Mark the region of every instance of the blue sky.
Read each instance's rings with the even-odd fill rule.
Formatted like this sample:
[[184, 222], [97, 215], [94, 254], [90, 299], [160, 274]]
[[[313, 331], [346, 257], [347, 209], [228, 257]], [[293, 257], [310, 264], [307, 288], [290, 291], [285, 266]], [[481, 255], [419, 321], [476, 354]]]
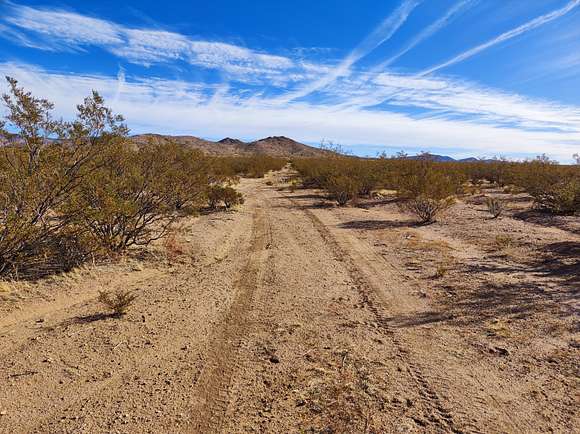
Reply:
[[563, 162], [569, 162], [573, 153], [580, 152], [580, 0], [335, 0], [253, 1], [215, 0], [211, 2], [183, 1], [42, 1], [10, 2], [0, 0], [0, 74], [13, 76], [34, 93], [54, 101], [58, 115], [71, 118], [75, 107], [93, 88], [102, 93], [115, 111], [124, 114], [133, 133], [189, 134], [216, 140], [228, 136], [249, 140], [271, 135], [285, 135], [312, 145], [324, 140], [336, 142], [360, 155], [372, 155], [385, 149], [389, 154], [401, 149], [411, 153], [423, 150], [460, 157], [504, 155], [513, 158], [533, 157], [543, 152]]

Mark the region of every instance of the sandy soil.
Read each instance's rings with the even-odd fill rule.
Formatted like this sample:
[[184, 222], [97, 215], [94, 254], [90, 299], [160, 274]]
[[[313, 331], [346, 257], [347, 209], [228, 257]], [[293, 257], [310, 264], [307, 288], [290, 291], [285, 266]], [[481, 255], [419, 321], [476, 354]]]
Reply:
[[[144, 258], [128, 258], [110, 265], [95, 265], [36, 283], [2, 284], [0, 296], [0, 433], [141, 433], [178, 432], [201, 433], [255, 433], [540, 432], [579, 433], [578, 330], [580, 238], [578, 218], [550, 219], [527, 212], [526, 197], [510, 196], [512, 206], [503, 218], [492, 220], [485, 215], [481, 198], [471, 197], [456, 205], [439, 223], [419, 228], [389, 200], [361, 202], [358, 207], [335, 208], [318, 191], [283, 189], [286, 173], [270, 174], [271, 186], [264, 180], [244, 180], [240, 186], [247, 199], [243, 207], [234, 212], [205, 215], [184, 222], [179, 232], [180, 255], [168, 255], [159, 244]], [[108, 317], [96, 299], [98, 289], [132, 289], [139, 296], [126, 317]]]

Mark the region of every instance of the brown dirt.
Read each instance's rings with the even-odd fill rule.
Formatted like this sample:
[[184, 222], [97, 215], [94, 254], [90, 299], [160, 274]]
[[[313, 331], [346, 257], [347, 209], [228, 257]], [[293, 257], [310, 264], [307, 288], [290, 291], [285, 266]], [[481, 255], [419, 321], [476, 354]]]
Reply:
[[[546, 222], [539, 216], [525, 213], [520, 198], [514, 196], [514, 206], [499, 220], [489, 220], [476, 198], [458, 203], [439, 223], [419, 228], [390, 201], [361, 203], [359, 207], [335, 208], [317, 191], [298, 190], [293, 193], [281, 188], [285, 174], [271, 174], [272, 187], [263, 180], [244, 180], [240, 187], [248, 200], [237, 212], [206, 215], [187, 221], [180, 230], [179, 247], [166, 256], [162, 243], [152, 248], [146, 259], [126, 259], [111, 265], [96, 265], [35, 283], [2, 284], [0, 292], [0, 433], [103, 432], [277, 433], [504, 432], [580, 432], [578, 412], [578, 291], [580, 286], [578, 217]], [[109, 317], [95, 299], [101, 289], [132, 289], [139, 297], [124, 318]], [[497, 244], [496, 235], [510, 236], [509, 246]]]

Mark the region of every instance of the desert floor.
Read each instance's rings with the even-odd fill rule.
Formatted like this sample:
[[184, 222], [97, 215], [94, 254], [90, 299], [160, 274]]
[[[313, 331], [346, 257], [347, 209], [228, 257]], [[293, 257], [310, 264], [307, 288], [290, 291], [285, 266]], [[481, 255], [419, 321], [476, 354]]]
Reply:
[[[247, 200], [237, 211], [206, 214], [183, 221], [171, 243], [161, 243], [109, 264], [96, 264], [36, 282], [5, 283], [0, 288], [0, 433], [174, 433], [275, 433], [508, 432], [580, 432], [578, 311], [580, 283], [580, 218], [548, 217], [528, 212], [529, 198], [495, 192], [509, 199], [510, 209], [498, 220], [491, 220], [479, 195], [464, 198], [435, 224], [419, 227], [387, 196], [344, 208], [335, 207], [319, 191], [287, 188], [288, 171], [257, 180], [243, 180], [238, 187]], [[126, 316], [112, 318], [96, 300], [99, 289], [131, 289], [139, 296]]]

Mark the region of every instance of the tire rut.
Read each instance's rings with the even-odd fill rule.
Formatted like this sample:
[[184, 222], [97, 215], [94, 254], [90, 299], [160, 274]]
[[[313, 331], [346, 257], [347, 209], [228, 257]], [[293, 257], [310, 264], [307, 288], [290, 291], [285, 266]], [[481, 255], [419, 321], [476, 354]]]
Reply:
[[[389, 316], [382, 312], [384, 303], [381, 299], [383, 298], [376, 288], [371, 284], [350, 255], [338, 242], [333, 234], [311, 210], [300, 207], [293, 199], [289, 198], [291, 202], [301, 208], [318, 232], [334, 253], [337, 260], [344, 263], [364, 303], [372, 313], [378, 324], [389, 338], [397, 352], [400, 362], [404, 364], [408, 374], [417, 386], [422, 402], [430, 411], [425, 414], [426, 420], [441, 430], [457, 433], [465, 432], [458, 428], [450, 411], [445, 408], [439, 396], [430, 383], [425, 377], [416, 363], [410, 358], [409, 353], [401, 339], [389, 325]], [[427, 421], [415, 421], [420, 425], [425, 424]]]
[[248, 314], [252, 307], [256, 291], [261, 281], [268, 249], [271, 244], [271, 234], [264, 209], [258, 207], [253, 217], [251, 243], [248, 253], [248, 259], [242, 270], [239, 278], [234, 285], [235, 297], [229, 310], [210, 342], [211, 344], [204, 367], [196, 384], [197, 392], [197, 405], [194, 405], [194, 432], [217, 433], [221, 429], [229, 402], [229, 390], [233, 375], [239, 369], [237, 354], [244, 338], [248, 332], [250, 323], [248, 318]]

